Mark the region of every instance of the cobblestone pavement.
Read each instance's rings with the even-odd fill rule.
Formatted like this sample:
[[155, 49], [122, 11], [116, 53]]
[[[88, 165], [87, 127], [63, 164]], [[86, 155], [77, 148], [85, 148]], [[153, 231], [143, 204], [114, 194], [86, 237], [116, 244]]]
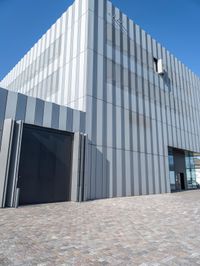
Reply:
[[0, 265], [36, 265], [40, 266], [51, 265], [140, 265], [200, 265], [200, 191], [191, 191], [182, 193], [109, 199], [105, 200], [100, 200], [83, 203], [74, 203], [68, 202], [64, 203], [50, 204], [21, 207], [17, 209], [0, 209]]

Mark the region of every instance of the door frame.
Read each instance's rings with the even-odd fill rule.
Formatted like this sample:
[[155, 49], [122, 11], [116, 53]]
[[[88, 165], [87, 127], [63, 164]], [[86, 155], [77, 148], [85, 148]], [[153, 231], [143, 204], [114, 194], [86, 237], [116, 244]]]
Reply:
[[14, 128], [12, 142], [12, 149], [10, 161], [9, 170], [8, 181], [6, 195], [5, 207], [17, 207], [18, 205], [18, 197], [19, 195], [17, 191], [18, 174], [19, 170], [19, 166], [21, 150], [21, 144], [22, 140], [23, 130], [24, 123], [21, 121], [16, 121], [14, 124]]

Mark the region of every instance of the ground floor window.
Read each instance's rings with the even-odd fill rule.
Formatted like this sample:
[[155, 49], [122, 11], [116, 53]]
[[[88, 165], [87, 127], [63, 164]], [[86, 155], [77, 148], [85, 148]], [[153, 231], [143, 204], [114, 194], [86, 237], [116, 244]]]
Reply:
[[171, 191], [178, 191], [188, 189], [194, 189], [199, 187], [200, 181], [200, 154], [173, 148], [170, 147], [168, 150], [169, 168], [169, 177], [171, 189]]

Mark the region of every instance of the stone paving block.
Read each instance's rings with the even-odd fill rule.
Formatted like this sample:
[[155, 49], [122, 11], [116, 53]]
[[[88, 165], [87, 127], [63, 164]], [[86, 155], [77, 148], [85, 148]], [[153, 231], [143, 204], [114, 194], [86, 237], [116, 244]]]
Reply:
[[64, 202], [60, 203], [27, 206], [16, 209], [0, 209], [0, 266], [26, 266], [30, 265], [47, 266], [92, 265], [96, 266], [101, 265], [118, 265], [126, 266], [130, 265], [153, 266], [164, 265], [168, 266], [183, 265], [191, 266], [200, 264], [200, 190], [179, 193], [121, 198], [108, 199], [81, 203]]

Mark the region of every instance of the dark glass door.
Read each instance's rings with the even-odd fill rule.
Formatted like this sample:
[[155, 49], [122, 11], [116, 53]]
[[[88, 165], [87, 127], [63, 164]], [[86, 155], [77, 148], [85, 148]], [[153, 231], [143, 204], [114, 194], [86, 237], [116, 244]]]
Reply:
[[185, 184], [184, 173], [180, 173], [180, 178], [181, 190], [185, 190]]
[[24, 125], [22, 140], [21, 152], [19, 170], [18, 186], [20, 190], [19, 204], [22, 205], [65, 201], [70, 200], [71, 174], [71, 165], [73, 134], [62, 132], [63, 131], [52, 130], [35, 126]]

